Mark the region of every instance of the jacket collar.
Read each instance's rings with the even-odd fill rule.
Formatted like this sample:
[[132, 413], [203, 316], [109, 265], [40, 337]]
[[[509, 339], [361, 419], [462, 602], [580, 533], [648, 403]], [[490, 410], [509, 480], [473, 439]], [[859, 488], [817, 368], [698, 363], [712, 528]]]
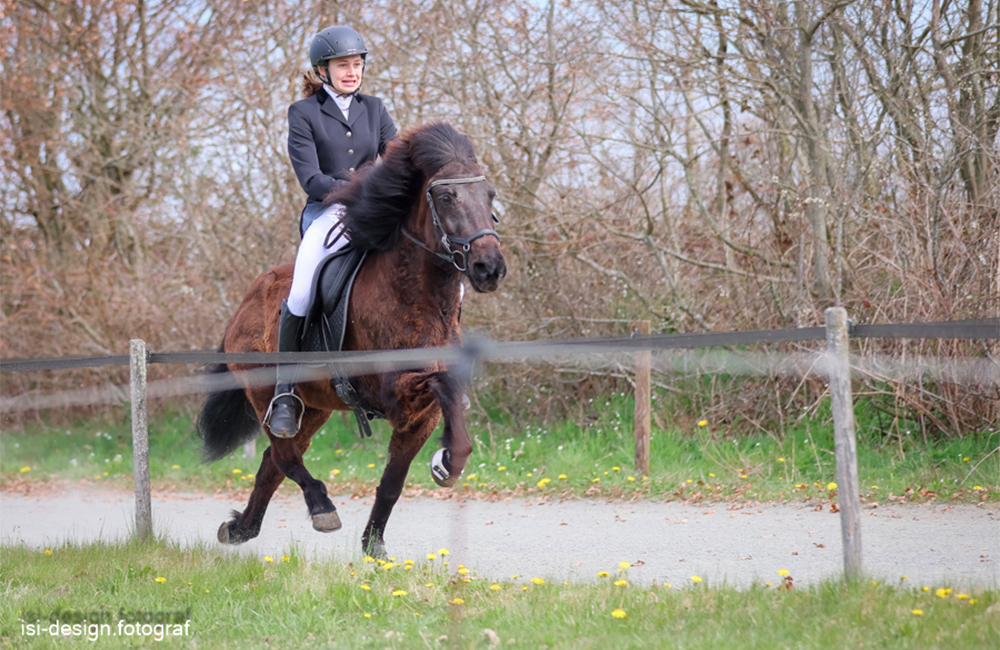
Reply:
[[349, 119], [345, 120], [342, 112], [333, 99], [326, 90], [321, 88], [314, 95], [320, 103], [322, 112], [348, 126], [352, 126], [367, 110], [363, 95], [357, 92], [354, 96], [354, 100], [349, 110]]

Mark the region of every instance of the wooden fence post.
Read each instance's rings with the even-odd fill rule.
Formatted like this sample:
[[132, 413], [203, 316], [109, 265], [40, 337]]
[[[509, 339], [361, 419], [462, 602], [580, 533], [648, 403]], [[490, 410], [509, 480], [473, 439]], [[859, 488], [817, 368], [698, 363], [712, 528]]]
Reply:
[[860, 523], [860, 505], [855, 428], [850, 373], [848, 320], [845, 308], [833, 307], [825, 310], [828, 367], [835, 440], [835, 452], [845, 576], [848, 580], [860, 578], [862, 571], [862, 549]]
[[152, 535], [149, 453], [147, 418], [147, 388], [146, 345], [142, 339], [132, 339], [130, 343], [130, 390], [132, 423], [134, 487], [136, 506], [136, 535], [139, 540], [147, 541]]
[[[635, 470], [638, 475], [644, 477], [649, 475], [649, 463], [651, 420], [651, 350], [636, 351], [635, 382], [635, 412], [634, 416], [635, 428]], [[645, 335], [650, 335], [650, 321], [638, 321], [632, 324], [632, 334]]]

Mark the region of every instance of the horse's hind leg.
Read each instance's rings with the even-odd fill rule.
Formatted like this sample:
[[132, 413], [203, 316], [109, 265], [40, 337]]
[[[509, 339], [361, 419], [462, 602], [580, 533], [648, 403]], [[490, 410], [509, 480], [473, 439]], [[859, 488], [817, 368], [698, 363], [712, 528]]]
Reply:
[[271, 498], [285, 477], [273, 462], [271, 455], [272, 451], [270, 447], [264, 451], [261, 464], [255, 478], [254, 488], [251, 494], [247, 507], [243, 512], [233, 511], [233, 519], [222, 524], [218, 531], [218, 540], [225, 544], [240, 544], [256, 537], [259, 533], [265, 513]]
[[315, 433], [330, 416], [330, 411], [322, 411], [312, 408], [306, 409], [299, 432], [294, 438], [284, 439], [271, 437], [272, 460], [281, 472], [300, 486], [315, 530], [322, 532], [331, 532], [341, 528], [341, 521], [322, 481], [312, 477], [303, 464], [303, 454], [308, 449], [310, 440]]

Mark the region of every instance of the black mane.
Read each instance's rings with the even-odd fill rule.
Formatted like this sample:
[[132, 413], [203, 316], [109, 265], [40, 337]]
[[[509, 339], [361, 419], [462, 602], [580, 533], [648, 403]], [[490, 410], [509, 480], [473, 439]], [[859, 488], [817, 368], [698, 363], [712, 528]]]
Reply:
[[362, 249], [388, 251], [395, 247], [399, 239], [402, 226], [415, 210], [415, 202], [423, 198], [421, 192], [424, 183], [446, 165], [455, 162], [465, 162], [479, 174], [476, 158], [471, 141], [446, 122], [436, 122], [409, 131], [391, 141], [380, 163], [367, 165], [358, 172], [348, 185], [332, 193], [324, 200], [328, 204], [334, 202], [344, 204], [346, 211], [344, 222], [352, 244]]

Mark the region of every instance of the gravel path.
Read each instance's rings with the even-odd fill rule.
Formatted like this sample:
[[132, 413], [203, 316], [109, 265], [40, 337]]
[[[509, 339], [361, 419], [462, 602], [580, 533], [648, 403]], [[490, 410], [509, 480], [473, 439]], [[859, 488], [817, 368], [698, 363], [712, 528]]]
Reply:
[[[512, 575], [574, 581], [596, 580], [597, 571], [614, 572], [622, 560], [634, 563], [628, 574], [631, 582], [685, 584], [696, 574], [711, 584], [725, 583], [742, 587], [758, 582], [778, 582], [778, 569], [788, 569], [798, 586], [841, 575], [842, 555], [839, 515], [800, 504], [732, 505], [722, 503], [710, 506], [660, 502], [610, 503], [589, 500], [553, 501], [518, 499], [497, 502], [419, 498], [399, 500], [386, 533], [387, 551], [396, 558], [422, 560], [426, 554], [446, 546], [451, 552], [451, 567], [461, 562], [485, 579], [509, 580]], [[906, 574], [910, 584], [962, 587], [1000, 587], [1000, 521], [996, 505], [928, 505], [885, 506], [864, 511], [861, 530], [866, 575], [895, 583]], [[273, 500], [259, 537], [239, 547], [222, 547], [215, 539], [216, 531], [231, 509], [243, 509], [245, 497], [228, 494], [153, 494], [154, 531], [184, 546], [203, 545], [228, 553], [277, 556], [294, 552], [318, 559], [359, 560], [360, 538], [372, 500], [333, 496], [344, 525], [340, 531], [325, 535], [313, 531], [300, 496], [287, 492]], [[116, 490], [26, 495], [0, 491], [0, 543], [44, 547], [126, 538], [135, 518], [132, 494]]]

